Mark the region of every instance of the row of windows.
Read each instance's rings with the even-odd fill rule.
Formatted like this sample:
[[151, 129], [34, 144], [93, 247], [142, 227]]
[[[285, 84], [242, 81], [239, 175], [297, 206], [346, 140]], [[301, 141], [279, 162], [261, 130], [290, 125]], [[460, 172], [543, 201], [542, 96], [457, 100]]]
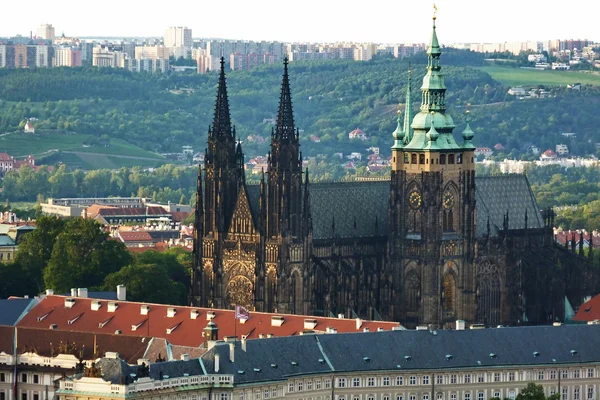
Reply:
[[[313, 381], [307, 381], [305, 382], [301, 381], [296, 384], [293, 382], [289, 382], [288, 387], [288, 392], [294, 392], [296, 388], [298, 392], [305, 390], [313, 390]], [[324, 389], [331, 389], [331, 379], [324, 379], [322, 384], [322, 380], [318, 379], [314, 381], [314, 390], [321, 390], [322, 385]]]
[[[461, 384], [499, 382], [527, 381], [536, 379], [541, 380], [548, 379], [552, 380], [557, 379], [559, 371], [551, 370], [552, 371], [524, 372], [501, 372], [482, 374], [452, 374], [434, 375], [436, 385], [449, 384]], [[381, 386], [423, 385], [430, 385], [430, 375], [422, 376], [409, 376], [407, 379], [403, 376], [389, 377], [347, 378], [343, 377], [337, 378], [337, 388], [366, 386], [368, 387]], [[560, 370], [561, 379], [578, 379], [584, 377], [591, 378], [595, 377], [595, 368], [588, 368], [586, 372], [579, 369], [569, 370]]]
[[[407, 396], [404, 394], [386, 394], [380, 395], [370, 394], [365, 396], [364, 399], [369, 400], [430, 400], [430, 393], [424, 393], [420, 394], [410, 394]], [[581, 396], [583, 390], [579, 387], [565, 387], [561, 388], [562, 400], [583, 400]], [[473, 400], [472, 392], [465, 392], [462, 397], [457, 393], [450, 393], [448, 400]], [[595, 390], [593, 386], [588, 386], [585, 392], [586, 396], [586, 400], [593, 400], [595, 397]], [[517, 389], [511, 389], [504, 392], [505, 398], [512, 400], [516, 399]], [[350, 396], [340, 395], [336, 400], [362, 400], [362, 397], [357, 395]], [[502, 390], [494, 390], [490, 395], [489, 399], [501, 399], [503, 395]], [[476, 400], [485, 400], [488, 398], [486, 392], [479, 390], [476, 394]], [[444, 393], [437, 393], [435, 400], [444, 400]], [[550, 395], [555, 394], [557, 389], [551, 387]]]
[[[40, 379], [38, 374], [33, 374], [32, 376], [32, 380], [29, 382], [36, 384], [40, 383]], [[22, 373], [20, 382], [27, 383], [28, 381], [28, 374], [26, 373]], [[6, 373], [2, 372], [1, 374], [0, 372], [0, 382], [5, 382], [7, 381], [7, 377]]]
[[[462, 164], [463, 160], [462, 158], [462, 154], [440, 154], [438, 158], [431, 158], [431, 165], [435, 164], [444, 165]], [[429, 164], [429, 160], [425, 153], [414, 153], [410, 154], [408, 153], [404, 153], [404, 164], [415, 164], [424, 165]], [[473, 158], [471, 158], [471, 162], [473, 162]]]

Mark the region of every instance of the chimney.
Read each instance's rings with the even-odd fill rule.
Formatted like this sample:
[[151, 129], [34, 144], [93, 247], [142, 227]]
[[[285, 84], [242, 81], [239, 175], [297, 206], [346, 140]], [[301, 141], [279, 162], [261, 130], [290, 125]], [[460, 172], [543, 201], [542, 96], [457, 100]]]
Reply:
[[211, 321], [211, 320], [215, 318], [215, 312], [213, 311], [208, 311], [207, 314], [207, 320]]
[[107, 311], [111, 313], [113, 313], [117, 310], [118, 306], [118, 303], [113, 301], [112, 301], [108, 303], [108, 307]]
[[229, 346], [229, 359], [232, 364], [235, 360], [235, 343], [230, 343]]
[[356, 328], [358, 331], [361, 327], [363, 322], [360, 318], [356, 318]]
[[71, 297], [77, 297], [77, 289], [75, 288], [71, 288]]
[[172, 307], [168, 307], [167, 310], [167, 317], [169, 318], [173, 318], [175, 316], [176, 312], [176, 308]]
[[121, 284], [117, 286], [117, 299], [120, 301], [126, 301], [126, 286]]
[[339, 313], [338, 315], [338, 319], [344, 319], [344, 314], [343, 313]]
[[87, 298], [88, 296], [88, 289], [86, 288], [79, 288], [77, 291], [77, 296], [83, 298]]
[[190, 359], [189, 354], [182, 354], [180, 358], [183, 361], [189, 361]]
[[148, 315], [148, 314], [150, 310], [150, 306], [148, 305], [142, 305], [140, 309], [140, 314], [143, 315]]
[[284, 322], [284, 317], [282, 316], [272, 316], [271, 319], [271, 326], [278, 327], [282, 326]]
[[98, 311], [101, 307], [101, 301], [97, 300], [93, 300], [91, 303], [91, 310], [94, 311]]
[[52, 289], [46, 289], [46, 294], [47, 296], [54, 295], [54, 290]]
[[337, 328], [327, 327], [326, 329], [326, 333], [332, 334], [336, 334], [337, 332]]
[[190, 311], [190, 318], [195, 320], [196, 319], [200, 316], [200, 311], [194, 309]]
[[245, 336], [242, 336], [241, 341], [241, 347], [242, 351], [246, 352], [246, 344], [247, 340]]
[[456, 320], [456, 330], [465, 330], [465, 321], [463, 320]]
[[219, 372], [220, 362], [220, 356], [219, 354], [215, 354], [214, 359], [214, 372], [217, 373]]

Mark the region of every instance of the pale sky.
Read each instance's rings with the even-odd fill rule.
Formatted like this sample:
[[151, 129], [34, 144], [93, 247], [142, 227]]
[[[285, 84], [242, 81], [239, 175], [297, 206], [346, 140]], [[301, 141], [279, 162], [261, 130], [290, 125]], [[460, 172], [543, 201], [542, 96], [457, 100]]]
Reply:
[[[111, 0], [94, 1], [68, 0], [29, 0], [25, 3], [17, 1], [3, 0], [0, 10], [3, 17], [0, 26], [0, 37], [34, 34], [41, 23], [49, 23], [55, 26], [57, 36], [63, 32], [68, 36], [115, 36], [119, 37], [146, 36], [162, 37], [168, 26], [190, 26], [194, 38], [214, 37], [235, 39], [326, 42], [341, 41], [392, 43], [427, 42], [429, 38], [433, 2], [421, 0], [178, 0], [171, 1]], [[438, 35], [441, 43], [521, 41], [578, 38], [600, 41], [600, 29], [597, 24], [600, 7], [598, 0], [438, 0]]]

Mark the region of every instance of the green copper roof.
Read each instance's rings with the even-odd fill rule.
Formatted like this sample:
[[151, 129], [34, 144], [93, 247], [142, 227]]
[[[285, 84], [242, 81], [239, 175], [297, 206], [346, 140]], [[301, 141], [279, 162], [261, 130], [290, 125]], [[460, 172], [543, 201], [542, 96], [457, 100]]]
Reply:
[[428, 54], [430, 55], [435, 54], [441, 54], [439, 43], [436, 32], [436, 26], [435, 24], [436, 18], [434, 15], [433, 20], [433, 27], [432, 34], [428, 50]]
[[411, 122], [413, 117], [412, 114], [412, 101], [411, 97], [412, 81], [411, 76], [412, 74], [409, 66], [408, 76], [408, 80], [406, 92], [405, 109], [404, 121], [403, 128], [405, 135], [405, 144], [410, 142], [412, 138], [413, 134], [411, 127]]
[[463, 147], [465, 149], [475, 149], [475, 147], [471, 142], [474, 136], [474, 133], [470, 127], [470, 115], [469, 110], [467, 110], [467, 114], [466, 125], [464, 131], [462, 132], [462, 136], [464, 140]]
[[393, 131], [394, 144], [391, 149], [400, 149], [403, 147], [404, 143], [404, 138], [405, 136], [404, 131], [401, 126], [400, 111], [398, 110], [397, 122], [397, 126], [394, 132]]

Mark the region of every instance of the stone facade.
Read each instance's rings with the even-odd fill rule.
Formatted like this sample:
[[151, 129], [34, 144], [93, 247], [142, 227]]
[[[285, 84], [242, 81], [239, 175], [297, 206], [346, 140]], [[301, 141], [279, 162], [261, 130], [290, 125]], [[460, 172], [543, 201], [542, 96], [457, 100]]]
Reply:
[[[259, 185], [246, 185], [242, 147], [231, 124], [222, 59], [214, 121], [208, 135], [208, 147], [204, 165], [199, 167], [191, 302], [197, 306], [229, 308], [237, 304], [258, 311], [301, 314], [358, 316], [370, 319], [396, 319], [409, 326], [422, 324], [444, 327], [458, 319], [491, 325], [546, 322], [563, 318], [565, 294], [579, 305], [586, 287], [576, 284], [584, 261], [556, 249], [552, 239], [552, 211], [540, 212], [525, 175], [475, 177], [473, 133], [467, 120], [460, 145], [453, 136], [454, 122], [446, 112], [444, 83], [440, 62], [441, 53], [434, 24], [428, 55], [427, 73], [423, 80], [421, 110], [412, 118], [409, 77], [405, 115], [393, 135], [391, 178], [378, 181], [326, 183], [310, 183], [309, 171], [302, 171], [299, 131], [295, 128], [287, 66], [285, 62], [277, 123], [273, 130], [267, 170], [263, 172]], [[571, 282], [566, 282], [555, 267], [560, 256], [569, 265]]]

